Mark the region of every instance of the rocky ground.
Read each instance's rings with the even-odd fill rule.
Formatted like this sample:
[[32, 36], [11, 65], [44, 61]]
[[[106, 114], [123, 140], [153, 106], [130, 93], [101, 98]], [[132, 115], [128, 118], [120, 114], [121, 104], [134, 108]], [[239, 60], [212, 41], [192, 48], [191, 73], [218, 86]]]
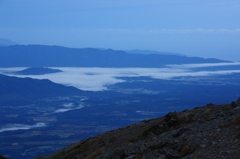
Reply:
[[80, 142], [64, 149], [52, 155], [45, 157], [39, 157], [38, 159], [101, 159], [179, 159], [217, 159], [221, 158], [228, 159], [240, 159], [240, 98], [239, 100], [228, 105], [218, 105], [208, 104], [207, 106], [195, 108], [192, 110], [187, 110], [179, 113], [173, 112], [169, 113], [165, 116], [160, 118], [144, 121], [138, 124], [131, 125], [127, 127], [121, 128]]

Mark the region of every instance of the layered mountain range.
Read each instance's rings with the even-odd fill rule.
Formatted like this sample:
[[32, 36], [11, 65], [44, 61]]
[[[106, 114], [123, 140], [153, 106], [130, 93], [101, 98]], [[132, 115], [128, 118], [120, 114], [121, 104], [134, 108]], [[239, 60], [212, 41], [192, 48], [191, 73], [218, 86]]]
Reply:
[[[78, 49], [56, 46], [34, 45], [13, 45], [9, 46], [0, 46], [0, 65], [2, 76], [0, 73], [0, 106], [3, 113], [1, 117], [0, 155], [10, 154], [9, 158], [24, 158], [29, 159], [38, 156], [48, 156], [43, 158], [126, 158], [130, 159], [137, 158], [161, 158], [165, 159], [186, 158], [214, 158], [214, 154], [218, 158], [229, 156], [233, 159], [240, 152], [238, 148], [239, 120], [239, 101], [228, 105], [218, 105], [208, 104], [208, 106], [178, 113], [170, 111], [180, 111], [211, 102], [217, 104], [231, 101], [234, 98], [239, 97], [239, 64], [217, 59], [207, 59], [195, 57], [189, 57], [179, 54], [153, 52], [148, 50], [122, 51], [107, 49], [100, 49], [90, 48]], [[101, 72], [93, 71], [87, 72], [88, 68], [79, 67], [105, 67], [106, 73], [112, 75], [110, 79], [118, 80], [119, 83], [105, 83], [107, 90], [95, 92], [91, 91], [83, 91], [76, 88], [55, 83], [45, 78], [49, 77], [62, 78], [79, 81], [84, 80], [91, 82], [102, 81], [104, 76], [99, 76]], [[158, 74], [171, 73], [177, 77], [166, 79], [156, 79], [149, 74], [143, 74], [118, 72], [117, 68], [124, 68], [128, 72], [127, 67], [148, 68], [147, 70], [157, 70], [154, 75]], [[182, 64], [197, 64], [201, 67], [181, 69]], [[80, 72], [73, 72], [81, 76], [70, 76], [65, 71], [80, 69]], [[59, 151], [61, 149], [72, 143], [76, 144]], [[39, 124], [45, 125], [42, 127], [35, 127]], [[116, 129], [127, 125], [131, 126], [118, 129]], [[200, 64], [207, 65], [202, 68]], [[177, 69], [171, 72], [171, 68]], [[206, 151], [206, 155], [200, 156]], [[82, 140], [79, 144], [75, 142]], [[113, 130], [104, 134], [108, 130]], [[49, 156], [46, 155], [57, 152]], [[107, 68], [115, 68], [111, 70]], [[63, 76], [65, 72], [67, 76]]]
[[58, 67], [146, 67], [150, 68], [157, 67], [162, 67], [168, 64], [175, 64], [198, 63], [208, 63], [225, 62], [224, 60], [212, 59], [207, 59], [196, 57], [190, 57], [179, 55], [175, 55], [163, 53], [155, 54], [144, 54], [128, 53], [123, 51], [108, 49], [83, 48], [81, 49], [69, 48], [57, 46], [35, 45], [13, 45], [9, 46], [0, 46], [0, 57], [1, 55], [0, 63], [0, 67]]

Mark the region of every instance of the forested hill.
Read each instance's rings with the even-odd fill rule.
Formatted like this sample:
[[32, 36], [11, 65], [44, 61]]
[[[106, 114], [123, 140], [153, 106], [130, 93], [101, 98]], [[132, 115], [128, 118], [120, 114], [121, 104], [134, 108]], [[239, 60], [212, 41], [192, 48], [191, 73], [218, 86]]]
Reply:
[[29, 78], [23, 78], [13, 77], [2, 75], [0, 73], [0, 104], [3, 105], [21, 105], [29, 103], [31, 103], [33, 99], [38, 99], [46, 97], [52, 97], [66, 95], [78, 95], [87, 94], [87, 92], [82, 91], [76, 88], [59, 84], [54, 83], [49, 80], [45, 79], [44, 80], [40, 80]]

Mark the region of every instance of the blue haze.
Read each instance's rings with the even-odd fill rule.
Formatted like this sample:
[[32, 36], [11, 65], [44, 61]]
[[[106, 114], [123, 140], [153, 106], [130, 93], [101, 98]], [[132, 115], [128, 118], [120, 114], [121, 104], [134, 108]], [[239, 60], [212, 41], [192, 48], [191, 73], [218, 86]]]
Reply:
[[73, 0], [69, 1], [61, 0], [0, 0], [0, 38], [6, 38], [21, 44], [35, 44], [58, 45], [79, 48], [89, 47], [104, 48], [110, 48], [120, 50], [143, 49], [154, 50], [164, 52], [173, 52], [202, 57], [212, 57], [229, 60], [240, 61], [240, 35], [240, 1], [236, 0], [197, 0], [193, 1], [189, 0], [181, 0], [174, 1], [160, 0], [153, 0], [149, 1], [143, 0], [122, 1], [98, 0], [85, 1], [81, 0]]

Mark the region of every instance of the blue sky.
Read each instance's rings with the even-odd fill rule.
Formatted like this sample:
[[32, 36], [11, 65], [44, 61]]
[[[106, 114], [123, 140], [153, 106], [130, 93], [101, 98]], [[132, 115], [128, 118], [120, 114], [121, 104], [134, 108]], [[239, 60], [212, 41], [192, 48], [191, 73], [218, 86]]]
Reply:
[[192, 56], [209, 57], [216, 57], [224, 59], [236, 60], [240, 61], [240, 0], [139, 0], [42, 0], [0, 0], [0, 38], [10, 39], [22, 44], [36, 44], [59, 45], [78, 48], [88, 47], [109, 48], [120, 50], [141, 49], [146, 49], [159, 51], [180, 53]]

